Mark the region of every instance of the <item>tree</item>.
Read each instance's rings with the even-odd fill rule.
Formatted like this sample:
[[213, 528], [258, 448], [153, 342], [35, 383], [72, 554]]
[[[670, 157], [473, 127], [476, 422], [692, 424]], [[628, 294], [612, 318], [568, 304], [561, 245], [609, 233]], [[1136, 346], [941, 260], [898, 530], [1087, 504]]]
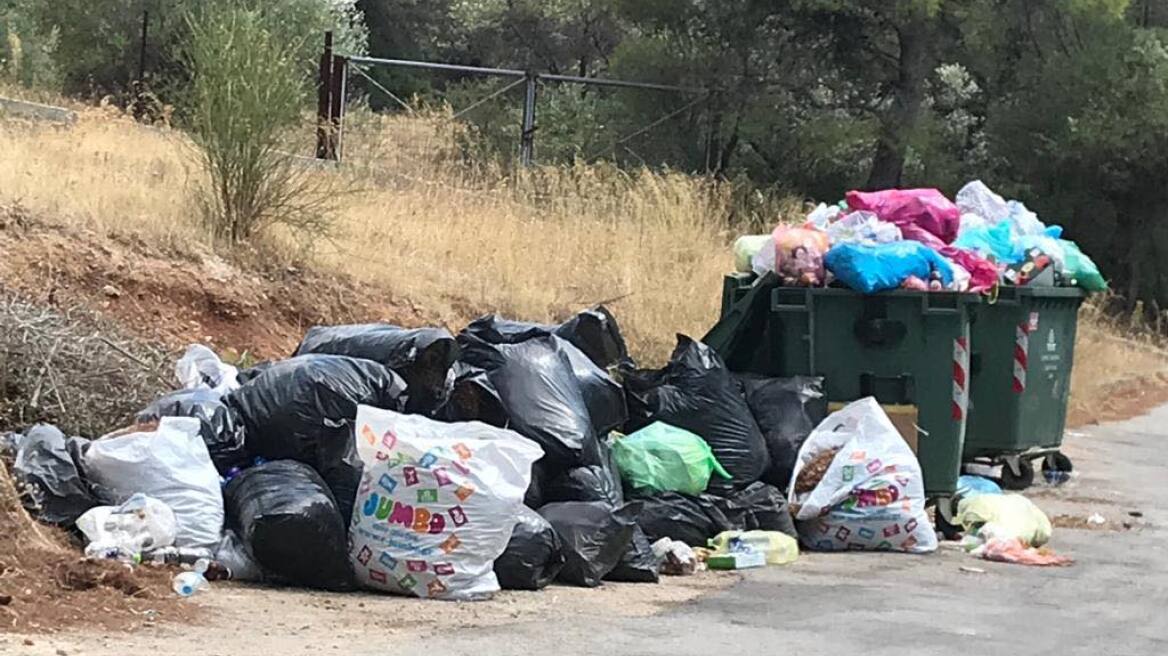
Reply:
[[233, 245], [247, 241], [270, 226], [280, 224], [314, 234], [327, 232], [329, 200], [318, 178], [282, 150], [287, 132], [298, 123], [308, 87], [299, 54], [306, 38], [290, 41], [274, 27], [269, 14], [235, 0], [207, 0], [202, 8], [188, 13], [188, 35], [182, 55], [191, 76], [187, 105], [187, 127], [197, 147], [206, 178], [195, 196], [208, 228], [216, 238]]

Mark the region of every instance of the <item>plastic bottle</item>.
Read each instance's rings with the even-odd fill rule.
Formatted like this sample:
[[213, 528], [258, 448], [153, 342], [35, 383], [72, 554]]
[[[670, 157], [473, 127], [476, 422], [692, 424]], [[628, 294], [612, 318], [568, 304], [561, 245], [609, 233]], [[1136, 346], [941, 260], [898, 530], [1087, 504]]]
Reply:
[[205, 559], [200, 559], [195, 565], [193, 570], [180, 573], [174, 577], [172, 584], [172, 588], [179, 596], [186, 597], [192, 596], [198, 591], [209, 587], [209, 584], [204, 574], [208, 569], [210, 562]]

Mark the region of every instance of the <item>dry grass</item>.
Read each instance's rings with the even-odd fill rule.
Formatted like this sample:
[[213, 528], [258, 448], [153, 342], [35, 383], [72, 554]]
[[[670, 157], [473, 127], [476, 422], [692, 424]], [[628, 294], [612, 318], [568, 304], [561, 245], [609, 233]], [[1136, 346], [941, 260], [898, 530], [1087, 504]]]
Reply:
[[[439, 116], [402, 119], [355, 115], [347, 125], [346, 164], [339, 171], [321, 170], [348, 191], [338, 197], [337, 234], [314, 249], [315, 264], [374, 284], [395, 298], [405, 298], [455, 328], [476, 315], [492, 311], [530, 320], [554, 320], [588, 305], [606, 301], [619, 316], [636, 356], [660, 362], [672, 346], [674, 333], [702, 334], [717, 317], [722, 276], [731, 266], [729, 243], [738, 230], [732, 227], [733, 190], [682, 174], [627, 173], [601, 166], [537, 169], [519, 174], [493, 166], [461, 162], [454, 146], [460, 129]], [[37, 213], [104, 231], [134, 234], [149, 244], [189, 251], [212, 248], [186, 198], [195, 170], [184, 138], [176, 131], [141, 127], [107, 112], [88, 111], [73, 130], [0, 122], [0, 203], [18, 200]], [[1092, 307], [1084, 313], [1073, 390], [1077, 401], [1093, 398], [1113, 382], [1155, 375], [1168, 368], [1164, 352], [1129, 325], [1120, 326]], [[780, 218], [781, 207], [754, 219], [772, 222]], [[306, 152], [308, 130], [291, 149]]]
[[[1072, 376], [1071, 401], [1073, 416], [1091, 418], [1099, 415], [1101, 403], [1114, 393], [1130, 394], [1132, 390], [1163, 387], [1168, 369], [1168, 352], [1159, 333], [1131, 317], [1116, 316], [1107, 312], [1102, 298], [1086, 304], [1080, 314], [1076, 345], [1076, 354]], [[1163, 394], [1151, 394], [1151, 404], [1158, 403]]]
[[[607, 167], [549, 168], [514, 176], [494, 167], [469, 167], [456, 161], [448, 122], [424, 119], [393, 123], [369, 119], [350, 130], [348, 163], [338, 172], [321, 172], [339, 179], [338, 216], [334, 238], [316, 245], [315, 263], [382, 286], [394, 297], [407, 298], [454, 327], [479, 314], [493, 311], [533, 320], [552, 320], [601, 301], [609, 303], [620, 318], [637, 354], [659, 358], [672, 346], [674, 332], [700, 334], [716, 319], [722, 275], [730, 265], [729, 191], [683, 174], [626, 173]], [[212, 247], [187, 198], [195, 175], [186, 140], [177, 131], [143, 127], [103, 111], [88, 111], [73, 129], [0, 122], [0, 202], [18, 201], [34, 213], [100, 231], [132, 235], [163, 248], [190, 252]], [[409, 141], [392, 139], [397, 130], [409, 130]]]

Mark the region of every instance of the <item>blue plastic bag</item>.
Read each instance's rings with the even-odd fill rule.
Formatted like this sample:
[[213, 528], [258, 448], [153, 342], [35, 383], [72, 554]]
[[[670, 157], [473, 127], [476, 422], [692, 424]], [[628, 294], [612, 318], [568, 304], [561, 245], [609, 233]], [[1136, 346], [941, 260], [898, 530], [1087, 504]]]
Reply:
[[999, 485], [992, 480], [981, 476], [971, 475], [961, 475], [958, 480], [956, 491], [958, 497], [965, 498], [983, 494], [1001, 494], [1003, 493]]
[[1019, 245], [1016, 239], [1011, 222], [1007, 219], [996, 224], [984, 227], [971, 227], [962, 231], [952, 245], [958, 248], [975, 252], [1000, 264], [1013, 264], [1022, 260], [1023, 249]]
[[832, 248], [825, 257], [825, 264], [839, 280], [852, 289], [865, 293], [873, 293], [898, 288], [907, 277], [914, 276], [927, 281], [934, 270], [938, 273], [944, 286], [949, 286], [953, 279], [951, 266], [938, 252], [916, 241], [902, 241], [890, 243], [870, 245], [843, 243]]

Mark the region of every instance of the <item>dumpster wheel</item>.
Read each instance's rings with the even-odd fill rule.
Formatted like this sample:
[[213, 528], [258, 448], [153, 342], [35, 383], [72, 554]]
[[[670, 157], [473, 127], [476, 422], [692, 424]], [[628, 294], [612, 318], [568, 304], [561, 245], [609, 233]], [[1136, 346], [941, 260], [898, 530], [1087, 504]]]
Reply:
[[1043, 460], [1042, 469], [1044, 473], [1050, 471], [1070, 473], [1074, 470], [1072, 460], [1060, 451], [1056, 451], [1047, 455]]
[[1000, 484], [1005, 489], [1013, 491], [1019, 491], [1027, 489], [1033, 484], [1035, 476], [1034, 466], [1030, 460], [1016, 456], [1007, 458], [1001, 469]]

